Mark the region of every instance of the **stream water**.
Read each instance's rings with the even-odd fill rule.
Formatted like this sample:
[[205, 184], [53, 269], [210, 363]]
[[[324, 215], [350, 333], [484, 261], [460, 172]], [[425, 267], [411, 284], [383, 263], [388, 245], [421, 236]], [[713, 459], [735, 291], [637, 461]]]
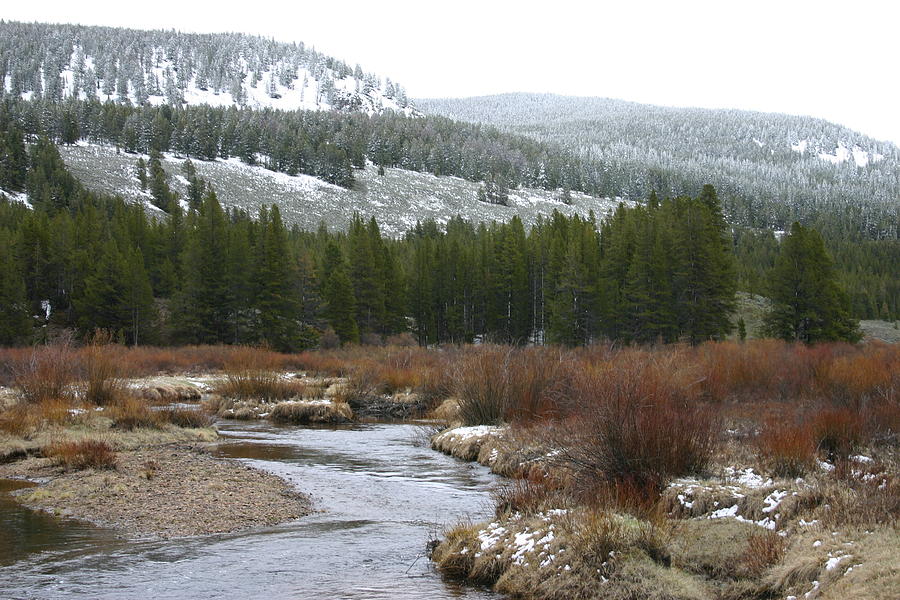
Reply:
[[79, 596], [93, 598], [344, 598], [493, 598], [491, 592], [445, 583], [424, 555], [426, 543], [445, 526], [467, 518], [481, 520], [490, 514], [489, 492], [496, 479], [483, 467], [446, 457], [416, 443], [417, 426], [406, 424], [375, 424], [341, 428], [278, 427], [269, 424], [224, 421], [218, 425], [226, 440], [215, 450], [221, 456], [239, 459], [288, 479], [313, 498], [317, 512], [293, 523], [234, 534], [167, 540], [126, 540], [117, 538], [115, 532], [29, 511], [8, 498], [9, 482], [0, 491], [0, 598], [51, 598]]

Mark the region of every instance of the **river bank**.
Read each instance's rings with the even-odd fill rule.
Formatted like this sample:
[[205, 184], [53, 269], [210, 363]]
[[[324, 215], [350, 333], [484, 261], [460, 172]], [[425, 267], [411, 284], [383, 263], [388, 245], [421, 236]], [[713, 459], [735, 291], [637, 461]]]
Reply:
[[34, 457], [0, 466], [0, 478], [22, 478], [41, 483], [36, 487], [19, 490], [14, 496], [25, 506], [61, 516], [85, 520], [101, 526], [114, 528], [129, 536], [151, 536], [167, 538], [229, 532], [280, 523], [300, 518], [312, 510], [309, 499], [280, 478], [233, 461], [215, 458], [206, 453], [203, 445], [178, 443], [143, 447], [117, 452], [115, 469], [67, 471], [48, 458]]
[[896, 446], [880, 444], [839, 460], [820, 460], [798, 476], [778, 476], [766, 463], [753, 460], [739, 429], [728, 429], [716, 455], [700, 474], [672, 479], [655, 498], [623, 487], [610, 494], [597, 489], [588, 496], [577, 492], [579, 485], [569, 449], [552, 446], [561, 438], [537, 430], [506, 426], [458, 426], [445, 429], [431, 437], [432, 448], [463, 460], [475, 461], [510, 478], [495, 496], [495, 514], [490, 521], [461, 523], [446, 530], [430, 557], [447, 578], [491, 587], [498, 592], [535, 599], [642, 598], [697, 600], [760, 598], [891, 598], [900, 583], [894, 550], [900, 545], [896, 516], [900, 500], [899, 455]]

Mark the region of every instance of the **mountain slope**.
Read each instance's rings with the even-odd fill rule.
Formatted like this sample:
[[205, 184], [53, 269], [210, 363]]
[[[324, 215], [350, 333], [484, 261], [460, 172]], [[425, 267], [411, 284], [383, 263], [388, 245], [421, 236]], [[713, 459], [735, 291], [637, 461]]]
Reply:
[[307, 109], [359, 110], [370, 114], [386, 110], [413, 113], [402, 86], [339, 60], [322, 54], [301, 44], [289, 44], [243, 34], [186, 34], [172, 30], [154, 31], [58, 24], [0, 22], [0, 76], [3, 92], [27, 99], [38, 97], [54, 100], [69, 98], [110, 100], [135, 104], [151, 104], [265, 107], [284, 110]]
[[[456, 215], [475, 222], [507, 221], [516, 214], [529, 226], [541, 215], [549, 217], [555, 209], [567, 215], [595, 213], [600, 218], [616, 207], [617, 201], [571, 192], [569, 205], [563, 202], [558, 191], [524, 188], [509, 191], [509, 207], [477, 201], [478, 184], [456, 177], [444, 177], [396, 168], [387, 168], [381, 177], [373, 164], [355, 172], [355, 183], [350, 190], [307, 175], [293, 176], [246, 164], [233, 159], [211, 161], [193, 161], [197, 175], [211, 182], [222, 205], [244, 209], [254, 216], [262, 205], [278, 204], [285, 222], [312, 231], [322, 222], [331, 228], [345, 228], [355, 211], [366, 217], [375, 215], [385, 235], [400, 236], [420, 221], [433, 219], [441, 225]], [[61, 146], [59, 150], [68, 168], [87, 188], [97, 192], [120, 195], [127, 200], [147, 203], [148, 210], [157, 211], [149, 202], [150, 193], [141, 190], [136, 173], [137, 155], [122, 153], [109, 146], [82, 144], [73, 146]], [[182, 198], [186, 196], [187, 182], [181, 174], [183, 159], [167, 153], [162, 162], [171, 186]]]
[[425, 112], [462, 120], [491, 124], [572, 150], [605, 165], [611, 183], [624, 197], [641, 198], [653, 188], [663, 194], [696, 194], [704, 183], [714, 183], [724, 198], [732, 219], [750, 225], [783, 228], [791, 219], [816, 217], [823, 212], [842, 215], [849, 213], [857, 228], [874, 237], [896, 237], [900, 195], [900, 149], [821, 119], [745, 111], [662, 107], [602, 98], [585, 98], [535, 94], [508, 94], [473, 98], [415, 100], [417, 106]]

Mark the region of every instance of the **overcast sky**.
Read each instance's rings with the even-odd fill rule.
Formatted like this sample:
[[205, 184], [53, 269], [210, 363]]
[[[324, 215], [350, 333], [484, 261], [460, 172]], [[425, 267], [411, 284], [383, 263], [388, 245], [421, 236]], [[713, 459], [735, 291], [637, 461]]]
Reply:
[[496, 2], [491, 0], [326, 2], [322, 1], [211, 3], [163, 0], [140, 2], [41, 1], [8, 3], [0, 10], [3, 19], [174, 29], [205, 32], [238, 31], [311, 44], [319, 50], [402, 83], [412, 97], [466, 96], [521, 91], [609, 97], [665, 105], [752, 109], [818, 116], [852, 127], [874, 137], [900, 142], [900, 8], [892, 1], [769, 0], [708, 2], [675, 0], [656, 2], [635, 0], [601, 1]]

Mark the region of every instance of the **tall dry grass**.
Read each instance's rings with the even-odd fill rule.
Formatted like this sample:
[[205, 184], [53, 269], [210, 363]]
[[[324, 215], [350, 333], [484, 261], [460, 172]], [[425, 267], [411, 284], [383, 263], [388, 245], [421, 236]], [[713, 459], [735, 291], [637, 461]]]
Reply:
[[226, 380], [217, 389], [218, 393], [231, 398], [271, 401], [283, 400], [304, 395], [305, 388], [301, 382], [283, 377], [280, 372], [282, 362], [277, 355], [266, 350], [252, 347], [235, 347], [225, 363]]
[[117, 459], [115, 453], [109, 444], [101, 440], [87, 439], [89, 440], [59, 442], [50, 445], [42, 450], [43, 455], [53, 460], [67, 470], [102, 469], [115, 469], [117, 465]]

